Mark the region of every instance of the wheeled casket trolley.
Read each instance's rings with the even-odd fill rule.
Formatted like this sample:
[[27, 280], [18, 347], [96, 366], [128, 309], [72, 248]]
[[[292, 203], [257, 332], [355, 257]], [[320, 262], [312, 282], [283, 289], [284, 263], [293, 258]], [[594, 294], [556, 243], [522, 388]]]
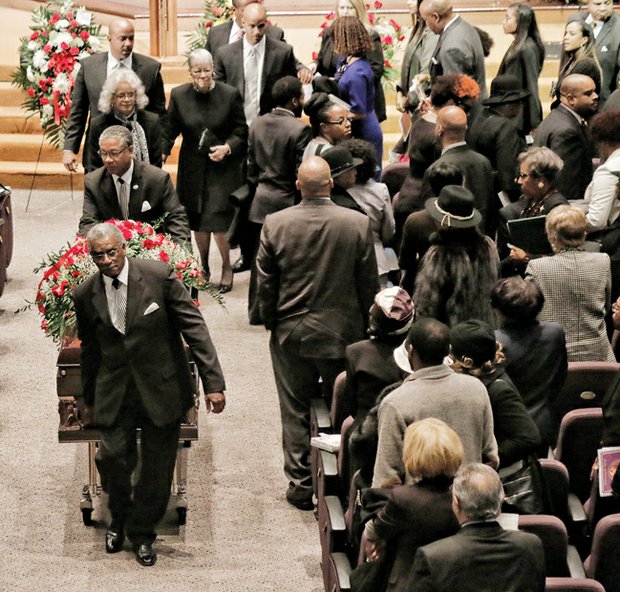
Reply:
[[[76, 339], [68, 343], [64, 344], [59, 353], [57, 364], [57, 392], [59, 400], [59, 409], [60, 421], [58, 435], [60, 443], [86, 443], [88, 447], [88, 482], [83, 485], [81, 493], [80, 508], [84, 525], [92, 526], [93, 498], [99, 495], [102, 491], [95, 462], [95, 456], [100, 436], [98, 430], [83, 425], [79, 416], [75, 396], [81, 392], [80, 357], [80, 342]], [[175, 497], [179, 525], [185, 524], [187, 509], [187, 454], [192, 441], [198, 440], [199, 379], [195, 365], [186, 348], [195, 385], [195, 405], [188, 412], [181, 425], [180, 437], [172, 486], [172, 493]]]

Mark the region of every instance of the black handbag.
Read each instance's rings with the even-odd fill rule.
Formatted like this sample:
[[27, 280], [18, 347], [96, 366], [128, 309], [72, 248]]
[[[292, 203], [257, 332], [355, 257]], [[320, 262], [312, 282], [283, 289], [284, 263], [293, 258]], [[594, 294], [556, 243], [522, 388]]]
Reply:
[[522, 461], [523, 466], [515, 472], [501, 478], [505, 496], [502, 508], [502, 512], [522, 514], [545, 514], [551, 512], [551, 505], [548, 491], [542, 468], [538, 459], [535, 455], [530, 455]]

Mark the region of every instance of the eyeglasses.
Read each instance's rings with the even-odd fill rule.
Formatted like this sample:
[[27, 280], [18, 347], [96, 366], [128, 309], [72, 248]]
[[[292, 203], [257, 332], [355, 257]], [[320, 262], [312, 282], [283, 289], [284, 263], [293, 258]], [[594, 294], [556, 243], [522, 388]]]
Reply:
[[518, 173], [515, 178], [515, 180], [520, 180], [525, 179], [531, 176], [534, 176], [530, 173]]
[[345, 117], [347, 118], [342, 118], [336, 121], [327, 121], [323, 123], [334, 125], [342, 125], [346, 122], [352, 123], [354, 119], [352, 118], [354, 117]]
[[114, 259], [118, 254], [120, 249], [115, 247], [102, 252], [91, 252], [91, 256], [94, 261], [102, 261], [106, 256], [110, 259]]
[[115, 93], [114, 96], [117, 99], [121, 100], [135, 98], [136, 96], [136, 92], [128, 92], [124, 93]]
[[208, 75], [212, 73], [214, 69], [210, 68], [195, 68], [197, 69], [192, 69], [190, 70], [190, 74], [195, 77], [199, 77], [203, 74], [207, 74]]
[[99, 155], [102, 159], [111, 158], [115, 160], [120, 157], [120, 156], [124, 151], [129, 149], [126, 147], [120, 150], [111, 151], [107, 151], [99, 150], [98, 153]]

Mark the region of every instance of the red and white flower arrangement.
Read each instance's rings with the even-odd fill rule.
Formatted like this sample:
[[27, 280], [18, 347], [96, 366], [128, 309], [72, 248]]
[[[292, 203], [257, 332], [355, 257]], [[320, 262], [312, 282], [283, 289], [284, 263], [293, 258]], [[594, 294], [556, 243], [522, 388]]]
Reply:
[[[41, 329], [59, 345], [65, 336], [75, 334], [75, 312], [72, 297], [73, 290], [82, 282], [98, 270], [89, 254], [87, 240], [78, 234], [73, 244], [69, 244], [58, 252], [49, 254], [39, 267], [34, 270], [35, 274], [43, 271], [43, 276], [38, 286], [35, 303], [42, 318]], [[120, 229], [126, 241], [128, 257], [162, 261], [170, 265], [188, 290], [207, 291], [218, 303], [223, 304], [223, 299], [219, 291], [215, 290], [202, 274], [199, 262], [188, 250], [173, 241], [167, 234], [157, 233], [150, 224], [129, 220], [108, 220]]]
[[205, 0], [203, 15], [201, 19], [192, 32], [187, 35], [187, 55], [196, 49], [205, 48], [209, 32], [212, 27], [230, 20], [233, 18], [234, 8], [231, 0]]
[[53, 146], [61, 147], [64, 141], [65, 128], [71, 104], [71, 92], [79, 67], [79, 61], [100, 48], [100, 25], [95, 24], [91, 13], [82, 8], [77, 8], [71, 0], [56, 0], [34, 9], [30, 28], [33, 32], [27, 37], [22, 37], [19, 51], [20, 57], [20, 66], [13, 74], [13, 84], [23, 89], [28, 95], [22, 107], [32, 115], [39, 113], [44, 135]]

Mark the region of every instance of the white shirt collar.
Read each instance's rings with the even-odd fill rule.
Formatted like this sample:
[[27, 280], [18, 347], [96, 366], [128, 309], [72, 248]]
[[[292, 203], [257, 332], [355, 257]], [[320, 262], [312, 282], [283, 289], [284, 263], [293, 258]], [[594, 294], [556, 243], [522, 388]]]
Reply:
[[457, 14], [453, 16], [453, 17], [445, 26], [442, 32], [442, 34], [445, 33], [449, 26], [451, 26], [459, 16], [458, 14]]
[[581, 116], [575, 111], [566, 104], [565, 103], [561, 103], [566, 110], [570, 113], [576, 118], [580, 125], [582, 125], [585, 123], [585, 119]]
[[132, 52], [128, 57], [123, 59], [119, 61], [108, 51], [107, 72], [107, 76], [116, 69], [119, 63], [121, 63], [127, 68], [131, 69], [132, 65]]
[[441, 155], [442, 155], [449, 150], [458, 147], [465, 145], [467, 145], [467, 141], [460, 141], [462, 142], [457, 142], [449, 145], [442, 149]]
[[124, 286], [128, 286], [128, 274], [129, 260], [126, 256], [124, 265], [120, 272], [116, 278], [112, 278], [106, 275], [102, 275], [106, 291], [113, 289], [112, 285], [113, 279], [118, 279], [119, 283]]
[[[121, 176], [120, 176], [127, 185], [130, 186], [132, 179], [134, 167], [134, 160], [132, 159], [129, 167], [125, 173]], [[115, 184], [119, 183], [118, 182], [119, 176], [112, 173], [112, 177]]]
[[232, 25], [231, 30], [229, 36], [229, 43], [233, 42], [233, 41], [236, 37], [238, 33], [242, 28], [237, 24], [236, 20], [232, 19]]

